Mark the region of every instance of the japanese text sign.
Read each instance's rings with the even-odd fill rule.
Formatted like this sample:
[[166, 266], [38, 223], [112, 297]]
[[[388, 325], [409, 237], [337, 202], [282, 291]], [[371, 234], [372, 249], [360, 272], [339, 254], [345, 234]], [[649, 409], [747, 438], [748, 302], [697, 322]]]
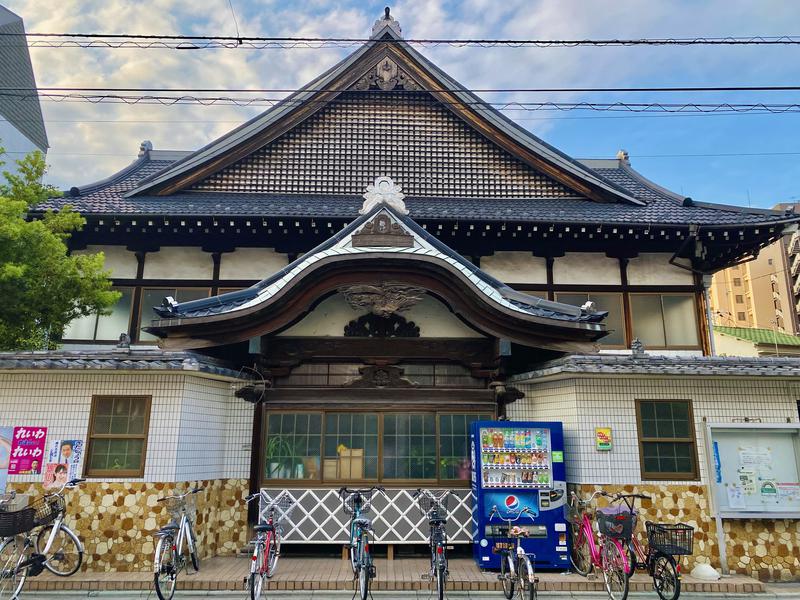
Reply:
[[9, 475], [26, 474], [40, 474], [44, 460], [47, 432], [47, 427], [24, 427], [14, 427], [8, 471]]

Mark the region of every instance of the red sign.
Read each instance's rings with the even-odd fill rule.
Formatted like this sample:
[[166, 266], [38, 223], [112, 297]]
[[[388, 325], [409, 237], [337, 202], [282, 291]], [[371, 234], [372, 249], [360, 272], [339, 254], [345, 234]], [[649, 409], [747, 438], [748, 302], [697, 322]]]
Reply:
[[31, 474], [40, 474], [44, 460], [47, 431], [47, 427], [14, 427], [12, 445], [10, 454], [8, 471], [8, 475]]

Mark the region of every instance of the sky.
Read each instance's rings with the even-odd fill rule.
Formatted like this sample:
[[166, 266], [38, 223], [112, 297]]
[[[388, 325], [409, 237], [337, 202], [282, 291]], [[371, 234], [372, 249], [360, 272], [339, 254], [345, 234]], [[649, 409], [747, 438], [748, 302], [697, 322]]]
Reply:
[[[800, 114], [771, 115], [755, 114], [695, 116], [627, 115], [577, 111], [556, 113], [508, 111], [507, 115], [552, 145], [577, 158], [614, 157], [619, 149], [628, 151], [633, 167], [659, 184], [696, 200], [768, 208], [779, 202], [800, 202]], [[486, 38], [553, 39], [800, 35], [800, 2], [781, 0], [617, 0], [613, 2], [592, 0], [397, 0], [390, 5], [407, 38]], [[791, 85], [800, 82], [800, 46], [510, 48], [448, 47], [417, 48], [467, 88], [495, 88]], [[30, 50], [38, 85], [83, 87], [298, 88], [343, 58], [354, 49], [184, 50], [43, 49]], [[254, 108], [185, 106], [171, 107], [43, 102], [42, 106], [50, 142], [48, 182], [64, 189], [107, 177], [134, 160], [141, 140], [151, 140], [155, 149], [196, 150], [264, 109]], [[4, 5], [24, 18], [27, 32], [79, 32], [153, 34], [236, 35], [236, 26], [227, 0], [0, 0]], [[231, 0], [242, 36], [367, 37], [385, 1], [265, 0]], [[480, 94], [487, 100], [630, 102], [799, 102], [800, 93], [793, 92], [582, 93], [553, 94]]]

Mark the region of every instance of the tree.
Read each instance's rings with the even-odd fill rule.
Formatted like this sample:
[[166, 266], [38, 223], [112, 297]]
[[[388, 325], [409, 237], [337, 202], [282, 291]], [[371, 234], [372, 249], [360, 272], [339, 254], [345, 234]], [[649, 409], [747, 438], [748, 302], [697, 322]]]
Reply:
[[[85, 219], [67, 205], [57, 212], [48, 210], [39, 218], [30, 218], [29, 213], [38, 203], [59, 193], [53, 187], [41, 184], [46, 168], [44, 156], [36, 151], [17, 161], [17, 174], [3, 172], [4, 183], [0, 183], [0, 350], [55, 349], [68, 323], [76, 318], [94, 313], [106, 313], [120, 299], [120, 294], [112, 290], [108, 272], [104, 270], [104, 257], [102, 253], [69, 255], [67, 243], [72, 234], [85, 226]], [[5, 153], [0, 147], [0, 158]]]

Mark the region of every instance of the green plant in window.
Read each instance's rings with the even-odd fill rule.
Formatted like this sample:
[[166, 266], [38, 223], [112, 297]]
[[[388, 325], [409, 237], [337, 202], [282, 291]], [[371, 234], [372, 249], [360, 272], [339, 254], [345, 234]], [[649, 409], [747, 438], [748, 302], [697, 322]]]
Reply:
[[266, 450], [267, 474], [267, 478], [277, 478], [290, 469], [292, 462], [292, 447], [288, 440], [280, 435], [271, 435], [268, 440]]
[[435, 478], [436, 458], [425, 452], [425, 449], [420, 445], [413, 445], [410, 450], [409, 454], [411, 470], [411, 478], [415, 479], [420, 478]]

